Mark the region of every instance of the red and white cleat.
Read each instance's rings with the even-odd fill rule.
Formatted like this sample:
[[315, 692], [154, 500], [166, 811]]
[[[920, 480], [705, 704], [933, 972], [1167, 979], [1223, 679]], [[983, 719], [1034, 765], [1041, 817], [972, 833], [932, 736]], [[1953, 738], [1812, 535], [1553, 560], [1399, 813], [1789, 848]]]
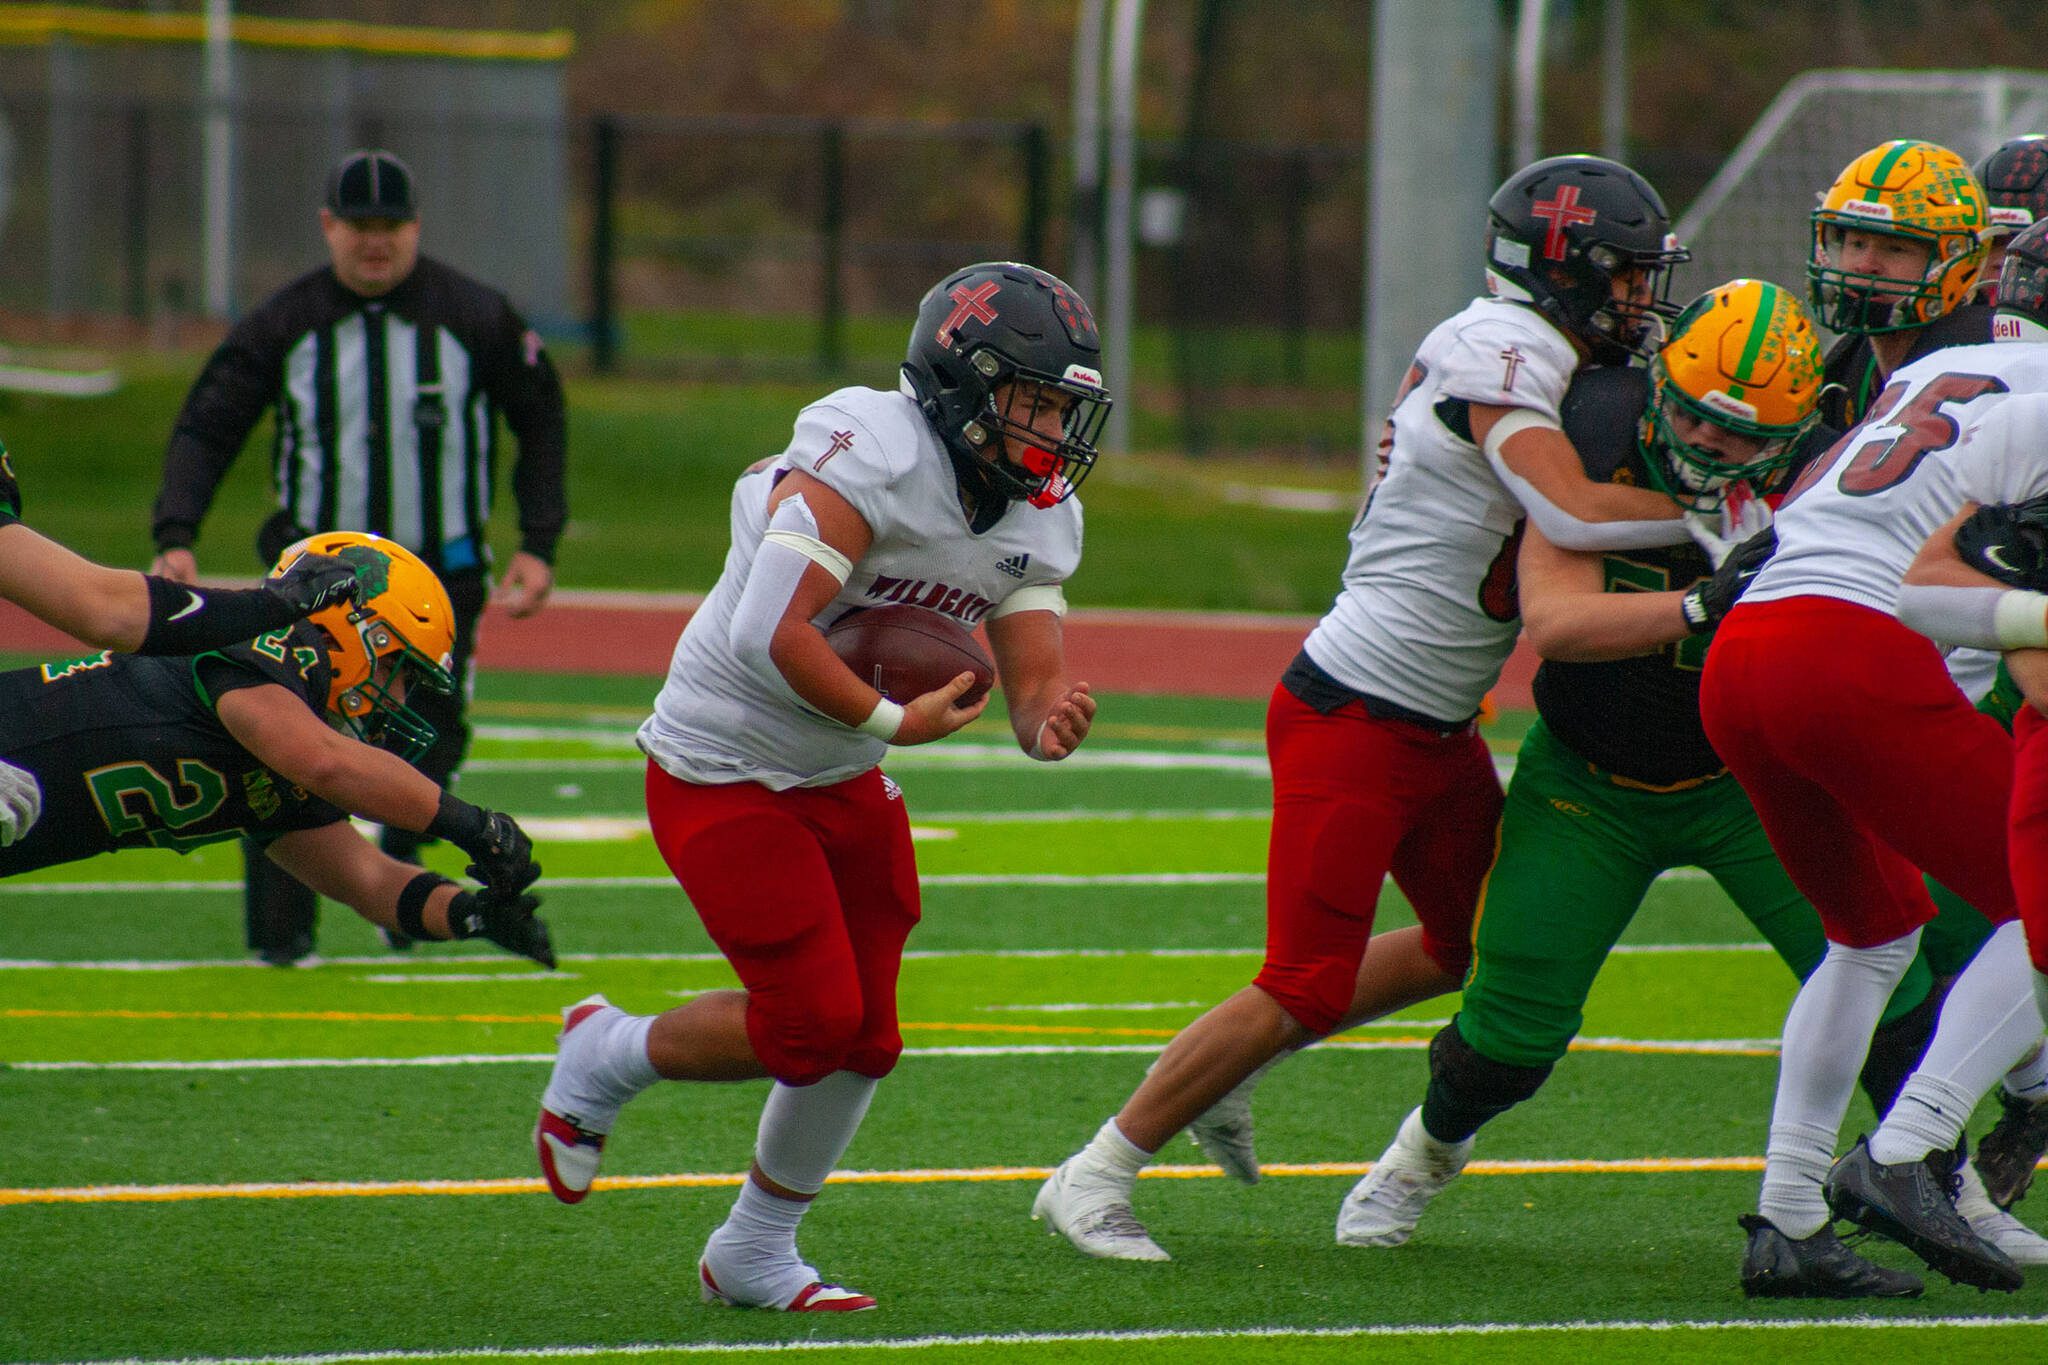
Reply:
[[[877, 1301], [871, 1296], [837, 1285], [813, 1281], [781, 1307], [779, 1311], [796, 1312], [856, 1312], [877, 1308]], [[775, 1308], [772, 1304], [746, 1302], [720, 1288], [706, 1263], [700, 1262], [699, 1268], [703, 1299], [707, 1303], [736, 1307]]]
[[558, 1056], [542, 1101], [534, 1136], [540, 1167], [551, 1193], [563, 1203], [576, 1204], [587, 1196], [598, 1171], [606, 1138], [620, 1107], [595, 1094], [586, 1077], [592, 1040], [602, 1030], [578, 1028], [603, 1011], [619, 1012], [601, 995], [594, 995], [563, 1009], [563, 1026], [558, 1035]]

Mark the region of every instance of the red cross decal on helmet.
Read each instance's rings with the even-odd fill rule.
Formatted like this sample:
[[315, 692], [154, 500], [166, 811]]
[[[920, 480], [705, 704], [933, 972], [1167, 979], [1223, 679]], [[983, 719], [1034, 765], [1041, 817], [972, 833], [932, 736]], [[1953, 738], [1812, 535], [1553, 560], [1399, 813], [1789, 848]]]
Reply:
[[1597, 220], [1597, 210], [1579, 205], [1578, 185], [1566, 184], [1558, 188], [1554, 199], [1536, 201], [1531, 208], [1531, 215], [1548, 220], [1549, 224], [1541, 253], [1547, 260], [1564, 260], [1568, 246], [1566, 229], [1573, 226], [1592, 224]]
[[972, 288], [964, 283], [955, 286], [948, 292], [956, 305], [938, 329], [935, 339], [939, 345], [950, 347], [953, 329], [971, 318], [984, 324], [995, 322], [998, 313], [988, 302], [1001, 290], [1000, 280], [989, 280]]

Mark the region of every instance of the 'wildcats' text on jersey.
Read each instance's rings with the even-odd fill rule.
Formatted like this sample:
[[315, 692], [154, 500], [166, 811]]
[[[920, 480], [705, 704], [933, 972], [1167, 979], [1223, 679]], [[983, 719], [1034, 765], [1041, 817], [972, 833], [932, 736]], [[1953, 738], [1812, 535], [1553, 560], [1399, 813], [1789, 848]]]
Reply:
[[972, 629], [1019, 589], [1061, 585], [1079, 565], [1083, 515], [1078, 497], [1041, 510], [1017, 501], [994, 527], [978, 537], [970, 532], [948, 456], [911, 398], [901, 393], [847, 387], [801, 411], [790, 446], [782, 455], [738, 479], [731, 504], [732, 545], [720, 578], [676, 645], [668, 679], [638, 737], [641, 748], [667, 771], [689, 782], [755, 781], [774, 790], [836, 783], [876, 765], [888, 748], [882, 741], [837, 723], [807, 707], [779, 676], [768, 678], [744, 665], [729, 644], [733, 617], [769, 519], [768, 496], [784, 473], [799, 469], [831, 487], [855, 508], [873, 531], [873, 542], [817, 624], [822, 630], [850, 611], [885, 604], [911, 604], [935, 611]]
[[[1869, 416], [1808, 469], [1777, 514], [1779, 549], [1745, 595], [1745, 601], [1765, 601], [1804, 595], [1834, 597], [1893, 614], [1902, 578], [1927, 538], [1969, 501], [2011, 501], [2048, 490], [2048, 449], [2038, 422], [2044, 400], [2030, 399], [2007, 414], [2019, 395], [2048, 395], [2048, 344], [1986, 343], [1942, 349], [1898, 370], [1872, 405]], [[2017, 418], [2036, 418], [2031, 429]]]
[[1522, 510], [1469, 436], [1464, 404], [1526, 408], [1556, 422], [1564, 394], [1581, 360], [1568, 340], [1531, 307], [1483, 298], [1434, 328], [1418, 352], [1392, 416], [1383, 473], [1353, 529], [1341, 594], [1304, 645], [1314, 662], [1344, 685], [1449, 723], [1471, 716], [1494, 683], [1520, 629], [1514, 572]]

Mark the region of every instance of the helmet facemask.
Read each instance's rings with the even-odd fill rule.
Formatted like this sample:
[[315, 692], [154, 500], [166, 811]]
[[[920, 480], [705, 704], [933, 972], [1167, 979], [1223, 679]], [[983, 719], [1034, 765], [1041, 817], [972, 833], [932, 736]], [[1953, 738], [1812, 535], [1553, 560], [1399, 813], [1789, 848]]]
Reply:
[[[1641, 432], [1647, 470], [1659, 490], [1692, 512], [1711, 512], [1721, 507], [1729, 485], [1742, 480], [1760, 488], [1796, 458], [1799, 438], [1813, 425], [1814, 417], [1787, 429], [1743, 419], [1718, 391], [1705, 402], [1689, 394], [1672, 378], [1661, 356], [1651, 365], [1652, 399]], [[1700, 423], [1710, 424], [1755, 451], [1746, 458], [1733, 458], [1727, 450], [1698, 443]]]
[[[1808, 269], [1809, 293], [1818, 322], [1836, 331], [1856, 335], [1879, 335], [1923, 327], [1967, 304], [1984, 265], [1990, 226], [1985, 192], [1965, 162], [1952, 151], [1929, 142], [1900, 139], [1880, 144], [1851, 161], [1820, 196], [1813, 215]], [[1925, 255], [1914, 271], [1904, 276], [1847, 268], [1852, 234], [1878, 248], [1872, 261], [1858, 265], [1879, 264], [1902, 243]]]
[[[1970, 236], [1890, 227], [1880, 228], [1858, 218], [1822, 210], [1814, 214], [1814, 243], [1809, 278], [1818, 321], [1837, 332], [1872, 335], [1919, 328], [1952, 311], [1975, 283], [1986, 254], [1986, 245]], [[1836, 264], [1850, 232], [1909, 241], [1925, 249], [1928, 263], [1918, 279], [1851, 271]]]
[[409, 645], [387, 621], [361, 610], [350, 610], [346, 628], [353, 629], [372, 665], [366, 678], [340, 691], [330, 707], [330, 715], [349, 733], [361, 741], [387, 749], [410, 762], [417, 760], [439, 737], [435, 728], [404, 703], [413, 690], [421, 688], [451, 696], [455, 690], [450, 671]]
[[2042, 219], [2009, 241], [1999, 281], [1997, 312], [1994, 317], [1994, 340], [2048, 342], [2048, 219]]
[[[1006, 499], [1023, 500], [1035, 508], [1050, 508], [1072, 496], [1092, 469], [1097, 455], [1096, 441], [1112, 403], [1092, 374], [1052, 376], [1014, 366], [992, 348], [981, 348], [969, 355], [968, 366], [981, 382], [982, 398], [975, 415], [961, 425], [961, 435], [985, 467], [989, 483]], [[1040, 424], [1048, 406], [1060, 406], [1060, 437], [1049, 450]]]

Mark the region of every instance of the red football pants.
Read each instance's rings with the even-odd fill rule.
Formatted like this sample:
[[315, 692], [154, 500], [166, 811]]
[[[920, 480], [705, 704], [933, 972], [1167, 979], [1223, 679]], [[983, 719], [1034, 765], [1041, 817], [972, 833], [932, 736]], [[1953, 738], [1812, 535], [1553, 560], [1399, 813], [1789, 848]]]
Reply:
[[1269, 704], [1266, 733], [1274, 800], [1267, 873], [1267, 942], [1265, 962], [1254, 982], [1312, 1034], [1328, 1034], [1349, 1007], [1383, 881], [1390, 871], [1422, 922], [1424, 949], [1446, 971], [1462, 976], [1471, 959], [1471, 930], [1479, 893], [1493, 856], [1503, 798], [1489, 752], [1471, 726], [1447, 737], [1401, 721], [1373, 719], [1356, 700], [1326, 716], [1277, 686]]
[[2037, 971], [2048, 973], [2048, 720], [2030, 704], [2023, 704], [2015, 717], [2016, 756], [2009, 829], [2011, 875], [2031, 959]]
[[903, 1047], [896, 1014], [896, 987], [903, 945], [920, 916], [919, 888], [907, 816], [900, 795], [877, 769], [832, 786], [775, 792], [754, 783], [709, 785], [684, 782], [650, 761], [645, 782], [649, 819], [659, 851], [748, 992], [746, 1027], [755, 1054], [769, 1074], [791, 1085], [810, 1084], [841, 1068], [879, 1079], [892, 1069]]
[[1873, 947], [1901, 938], [1936, 915], [1919, 873], [1930, 874], [2000, 925], [2017, 914], [2007, 859], [2007, 811], [2013, 784], [2013, 744], [1997, 722], [1973, 709], [1950, 679], [1934, 644], [1885, 613], [1828, 597], [1804, 596], [1738, 606], [1721, 624], [1709, 652], [1699, 700], [1707, 736], [1746, 790], [1788, 874], [1819, 911], [1828, 939], [1852, 947]]

